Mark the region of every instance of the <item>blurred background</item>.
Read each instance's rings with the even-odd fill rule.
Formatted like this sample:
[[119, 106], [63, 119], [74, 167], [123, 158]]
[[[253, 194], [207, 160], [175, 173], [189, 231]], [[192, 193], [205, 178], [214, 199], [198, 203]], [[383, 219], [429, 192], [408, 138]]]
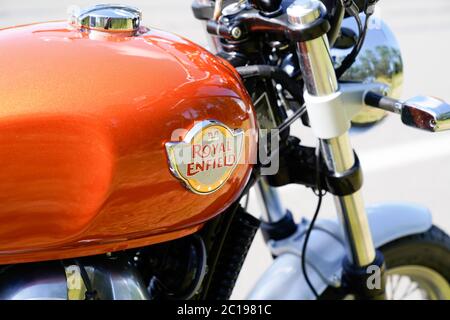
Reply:
[[[431, 134], [403, 126], [397, 116], [391, 114], [381, 123], [368, 132], [352, 135], [353, 144], [359, 155], [363, 168], [365, 180], [363, 194], [367, 204], [390, 201], [404, 201], [423, 204], [431, 209], [435, 224], [450, 234], [450, 133]], [[405, 66], [403, 98], [409, 98], [421, 94], [436, 96], [450, 102], [450, 0], [380, 0], [376, 13], [392, 28], [400, 44]], [[190, 8], [191, 0], [118, 0], [114, 2], [133, 5], [143, 10], [143, 24], [176, 33], [202, 45], [206, 46], [206, 37], [200, 23], [194, 19]], [[0, 27], [43, 21], [66, 19], [68, 6], [75, 5], [82, 7], [102, 3], [102, 1], [62, 0], [48, 0], [30, 1], [14, 0], [0, 0]], [[270, 264], [272, 259], [263, 242], [262, 237], [258, 234], [242, 270], [232, 298], [244, 298], [258, 278]], [[302, 216], [311, 217], [317, 201], [311, 191], [300, 186], [287, 186], [280, 189], [280, 194], [287, 208], [293, 211], [297, 220]], [[332, 198], [326, 197], [320, 215], [321, 217], [334, 218], [335, 214]], [[314, 141], [310, 132], [298, 126], [294, 131], [303, 140]], [[252, 193], [249, 211], [259, 217], [259, 208]], [[0, 51], [9, 49], [0, 45]]]

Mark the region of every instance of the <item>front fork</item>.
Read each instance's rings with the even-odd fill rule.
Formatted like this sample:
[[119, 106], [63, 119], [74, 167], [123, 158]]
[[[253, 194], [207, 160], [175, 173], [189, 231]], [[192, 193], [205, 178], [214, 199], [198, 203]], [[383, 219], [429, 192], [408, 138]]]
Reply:
[[[306, 91], [304, 95], [311, 127], [320, 141], [321, 154], [330, 173], [337, 177], [344, 176], [357, 165], [354, 153], [350, 143], [348, 132], [350, 128], [350, 122], [347, 117], [340, 98], [339, 86], [330, 55], [326, 31], [316, 27], [320, 19], [325, 19], [326, 9], [319, 0], [300, 0], [293, 3], [287, 10], [289, 23], [294, 27], [300, 28], [310, 35], [310, 39], [306, 37], [297, 43], [297, 51]], [[347, 245], [347, 257], [344, 262], [343, 269], [342, 281], [347, 290], [362, 299], [384, 299], [384, 257], [375, 250], [361, 192], [359, 190], [343, 195], [334, 195], [334, 200]], [[266, 177], [261, 177], [256, 186], [256, 192], [260, 201], [263, 205], [263, 219], [266, 223], [276, 225], [287, 219], [288, 226], [291, 218], [288, 212], [283, 206], [276, 189], [271, 187]], [[371, 275], [368, 267], [379, 266], [381, 281], [381, 287], [375, 289], [368, 286], [368, 279]], [[209, 35], [212, 41], [216, 44], [215, 38]], [[215, 45], [210, 49], [216, 51]]]
[[[344, 176], [356, 163], [355, 155], [350, 143], [348, 131], [350, 127], [350, 121], [346, 115], [340, 94], [338, 82], [330, 55], [328, 41], [326, 33], [312, 35], [310, 39], [299, 41], [297, 45], [297, 52], [306, 89], [304, 96], [311, 127], [320, 141], [321, 152], [328, 170], [335, 176]], [[384, 280], [383, 273], [384, 265], [383, 256], [375, 250], [361, 192], [358, 191], [343, 195], [334, 195], [334, 200], [340, 221], [347, 241], [347, 258], [344, 262], [343, 284], [348, 286], [359, 298], [380, 299], [384, 298]], [[316, 0], [294, 2], [287, 10], [289, 22], [296, 27], [306, 29], [316, 23], [318, 19], [324, 19], [324, 8], [321, 2]], [[374, 265], [379, 266], [382, 286], [381, 288], [372, 288], [367, 281], [371, 274], [367, 268]]]

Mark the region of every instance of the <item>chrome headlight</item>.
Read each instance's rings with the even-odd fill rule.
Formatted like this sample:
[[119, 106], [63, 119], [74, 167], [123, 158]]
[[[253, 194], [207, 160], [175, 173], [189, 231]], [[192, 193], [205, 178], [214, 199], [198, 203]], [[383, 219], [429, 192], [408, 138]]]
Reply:
[[[340, 80], [364, 82], [378, 82], [386, 84], [389, 87], [387, 95], [394, 98], [400, 98], [403, 81], [403, 64], [400, 49], [397, 40], [389, 27], [379, 18], [372, 16], [369, 22], [369, 26], [364, 44], [355, 62], [344, 74]], [[386, 111], [368, 107], [364, 107], [352, 120], [352, 123], [359, 125], [367, 125], [374, 124], [384, 118]], [[352, 49], [339, 49], [333, 48], [331, 52], [333, 59], [338, 66]], [[357, 25], [353, 18], [347, 18], [343, 20], [342, 27], [351, 29], [357, 34]]]

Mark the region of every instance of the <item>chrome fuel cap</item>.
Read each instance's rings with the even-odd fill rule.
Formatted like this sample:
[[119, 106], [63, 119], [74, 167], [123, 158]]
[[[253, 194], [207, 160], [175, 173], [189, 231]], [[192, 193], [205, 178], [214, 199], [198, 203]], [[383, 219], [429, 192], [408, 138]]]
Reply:
[[142, 15], [141, 11], [137, 8], [125, 5], [105, 4], [97, 5], [84, 9], [72, 14], [71, 19], [72, 24], [85, 29], [91, 29], [103, 31], [120, 32], [126, 32], [135, 31], [139, 28]]

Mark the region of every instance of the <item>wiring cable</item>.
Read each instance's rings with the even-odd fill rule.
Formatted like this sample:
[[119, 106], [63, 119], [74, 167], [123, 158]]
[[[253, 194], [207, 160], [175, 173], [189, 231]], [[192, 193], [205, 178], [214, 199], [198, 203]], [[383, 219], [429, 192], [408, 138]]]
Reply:
[[313, 285], [307, 273], [306, 266], [306, 252], [309, 239], [320, 210], [322, 203], [323, 197], [325, 194], [324, 190], [322, 190], [321, 185], [320, 169], [321, 163], [320, 140], [319, 144], [316, 149], [316, 189], [314, 193], [318, 196], [318, 200], [314, 214], [306, 232], [305, 237], [302, 248], [301, 259], [301, 264], [302, 272], [304, 276], [305, 280], [316, 299], [318, 299], [319, 295]]
[[74, 263], [79, 267], [81, 277], [86, 289], [85, 296], [85, 300], [93, 300], [97, 299], [97, 292], [93, 289], [91, 281], [86, 270], [84, 266], [78, 259], [74, 259]]
[[377, 1], [367, 1], [363, 10], [365, 14], [365, 18], [364, 25], [362, 24], [361, 19], [359, 15], [359, 9], [356, 5], [353, 0], [343, 0], [343, 4], [347, 13], [354, 17], [358, 25], [359, 35], [358, 40], [352, 50], [344, 59], [341, 64], [336, 70], [336, 77], [339, 79], [351, 66], [355, 61], [364, 43], [368, 28], [370, 18], [373, 13], [373, 7]]

